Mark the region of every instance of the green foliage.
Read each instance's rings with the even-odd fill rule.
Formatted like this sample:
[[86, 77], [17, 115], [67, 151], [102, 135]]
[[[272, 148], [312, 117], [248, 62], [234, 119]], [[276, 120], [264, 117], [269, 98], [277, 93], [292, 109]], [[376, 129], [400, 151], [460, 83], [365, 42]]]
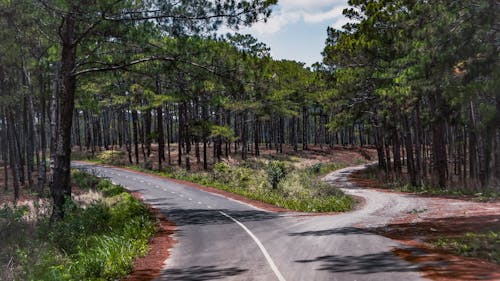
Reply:
[[345, 165], [337, 163], [317, 163], [310, 166], [305, 169], [306, 172], [312, 175], [318, 176], [319, 175], [325, 175], [331, 172], [345, 167]]
[[441, 238], [433, 243], [436, 247], [447, 250], [450, 250], [462, 256], [470, 257], [483, 258], [495, 263], [500, 264], [500, 232], [491, 231], [486, 233], [481, 233], [469, 232], [457, 238]]
[[125, 156], [125, 152], [124, 151], [116, 150], [106, 150], [108, 151], [104, 151], [97, 156], [97, 160], [104, 164], [115, 165], [125, 164], [123, 159], [127, 159], [123, 156]]
[[270, 163], [269, 161], [267, 168], [268, 180], [271, 185], [273, 189], [277, 189], [278, 185], [282, 179], [286, 176], [287, 172], [286, 171], [285, 165], [283, 162], [277, 161], [271, 161]]
[[83, 172], [79, 170], [73, 170], [72, 173], [72, 179], [73, 183], [82, 189], [86, 190], [93, 189], [94, 189], [96, 185], [100, 183], [99, 179], [95, 176], [92, 176], [87, 173]]
[[[189, 181], [223, 190], [244, 196], [248, 198], [271, 204], [292, 210], [307, 212], [334, 212], [347, 211], [351, 210], [356, 202], [354, 199], [344, 194], [337, 188], [322, 182], [316, 175], [312, 175], [306, 170], [296, 170], [289, 168], [285, 178], [281, 178], [277, 188], [273, 189], [268, 177], [268, 166], [258, 161], [247, 161], [237, 165], [229, 165], [225, 163], [216, 163], [212, 173], [204, 172], [187, 172], [183, 170], [179, 171], [165, 172], [155, 172], [139, 168], [135, 166], [129, 166], [129, 168], [136, 169], [144, 172], [153, 173], [168, 177]], [[276, 164], [280, 174], [285, 172], [285, 165], [282, 161], [281, 164]]]
[[[97, 182], [96, 188], [107, 195], [103, 201], [96, 202], [85, 208], [78, 206], [68, 199], [65, 205], [65, 219], [50, 223], [48, 218], [40, 220], [33, 225], [24, 221], [23, 217], [26, 213], [26, 208], [4, 206], [0, 211], [0, 226], [2, 230], [0, 234], [0, 264], [6, 264], [2, 257], [13, 257], [13, 262], [17, 269], [10, 273], [12, 279], [29, 280], [116, 280], [126, 275], [132, 269], [132, 261], [136, 256], [143, 255], [147, 252], [149, 239], [155, 232], [155, 221], [147, 207], [127, 193], [121, 187], [113, 186], [107, 179]], [[75, 182], [86, 184], [94, 182], [95, 176], [83, 174], [75, 174]], [[15, 222], [15, 229], [8, 229]]]

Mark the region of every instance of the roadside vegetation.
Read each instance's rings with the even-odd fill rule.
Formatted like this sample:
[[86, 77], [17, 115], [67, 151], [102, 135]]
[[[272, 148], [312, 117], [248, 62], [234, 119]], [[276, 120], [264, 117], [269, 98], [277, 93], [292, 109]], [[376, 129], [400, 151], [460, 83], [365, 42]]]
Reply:
[[352, 176], [360, 180], [370, 180], [372, 187], [375, 186], [380, 188], [394, 190], [396, 191], [414, 193], [423, 195], [438, 196], [447, 196], [469, 198], [478, 201], [491, 201], [500, 199], [500, 190], [496, 188], [483, 187], [479, 189], [467, 187], [460, 183], [456, 183], [443, 189], [429, 184], [424, 184], [417, 186], [413, 186], [409, 184], [407, 179], [402, 175], [397, 176], [389, 174], [373, 166], [361, 171]]
[[500, 231], [489, 231], [491, 232], [482, 233], [468, 232], [458, 237], [450, 238], [441, 238], [434, 242], [433, 244], [436, 248], [450, 251], [462, 256], [479, 258], [487, 260], [500, 265]]
[[344, 163], [328, 162], [318, 162], [306, 165], [301, 162], [305, 159], [294, 156], [267, 155], [242, 161], [222, 162], [214, 164], [211, 170], [188, 171], [171, 167], [164, 168], [160, 171], [150, 169], [150, 166], [144, 165], [139, 166], [127, 164], [123, 159], [124, 153], [117, 151], [105, 151], [88, 160], [96, 163], [116, 165], [155, 174], [170, 178], [184, 180], [215, 188], [291, 210], [307, 212], [338, 212], [351, 210], [356, 202], [353, 198], [344, 194], [341, 190], [322, 181], [321, 177], [332, 171], [345, 167]]
[[147, 254], [149, 238], [155, 233], [156, 221], [146, 206], [126, 192], [122, 187], [113, 185], [107, 180], [100, 180], [93, 176], [79, 172], [73, 172], [73, 180], [79, 191], [74, 193], [72, 200], [65, 200], [65, 220], [50, 221], [51, 206], [46, 199], [24, 202], [15, 205], [7, 203], [0, 207], [0, 280], [117, 280], [128, 274], [132, 268], [133, 258]]

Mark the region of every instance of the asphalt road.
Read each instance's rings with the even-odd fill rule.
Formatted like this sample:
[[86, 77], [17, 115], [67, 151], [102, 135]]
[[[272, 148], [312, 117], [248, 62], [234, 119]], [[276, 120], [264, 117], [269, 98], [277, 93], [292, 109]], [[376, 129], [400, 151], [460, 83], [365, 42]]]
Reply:
[[132, 191], [140, 192], [148, 203], [159, 209], [176, 224], [175, 240], [179, 241], [175, 245], [159, 280], [182, 281], [226, 280], [285, 281], [339, 280], [360, 281], [402, 281], [423, 280], [420, 275], [418, 266], [408, 263], [394, 255], [391, 250], [397, 247], [406, 248], [395, 241], [372, 233], [366, 229], [384, 226], [391, 218], [403, 215], [412, 210], [425, 207], [418, 199], [410, 196], [373, 191], [352, 186], [347, 180], [347, 174], [363, 166], [343, 169], [328, 175], [325, 180], [343, 188], [345, 192], [365, 198], [365, 203], [362, 208], [352, 212], [335, 215], [313, 216], [306, 216], [295, 213], [278, 213], [268, 212], [238, 201], [170, 181], [118, 168], [106, 167], [91, 164], [73, 163], [75, 167], [89, 170], [98, 175], [106, 177]]

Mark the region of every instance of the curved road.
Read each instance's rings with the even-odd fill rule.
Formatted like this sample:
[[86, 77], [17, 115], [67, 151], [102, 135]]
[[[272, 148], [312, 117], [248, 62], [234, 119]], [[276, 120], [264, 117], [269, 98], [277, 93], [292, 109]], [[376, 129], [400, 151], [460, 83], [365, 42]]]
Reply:
[[97, 175], [106, 177], [132, 191], [140, 192], [146, 201], [166, 214], [176, 225], [175, 238], [177, 242], [159, 280], [182, 281], [226, 280], [299, 281], [345, 280], [354, 281], [401, 281], [422, 280], [418, 266], [408, 263], [394, 255], [391, 250], [396, 247], [406, 247], [393, 240], [371, 233], [364, 229], [374, 227], [383, 227], [391, 218], [404, 215], [411, 210], [424, 207], [417, 197], [364, 189], [352, 186], [346, 178], [352, 171], [364, 168], [364, 166], [351, 167], [331, 173], [323, 180], [342, 187], [344, 192], [365, 198], [365, 204], [356, 211], [336, 215], [306, 216], [295, 213], [278, 213], [268, 212], [240, 202], [171, 181], [118, 168], [73, 162], [73, 167], [90, 170]]

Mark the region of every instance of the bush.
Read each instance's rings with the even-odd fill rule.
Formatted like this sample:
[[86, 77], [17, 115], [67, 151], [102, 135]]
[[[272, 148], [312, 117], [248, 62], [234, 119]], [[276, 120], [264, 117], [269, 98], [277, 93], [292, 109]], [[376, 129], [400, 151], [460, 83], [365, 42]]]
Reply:
[[470, 257], [483, 258], [495, 263], [500, 264], [500, 246], [500, 231], [491, 231], [486, 233], [477, 233], [469, 232], [460, 237], [454, 238], [440, 238], [434, 244], [436, 247], [452, 251], [463, 256]]
[[127, 162], [122, 159], [126, 159], [126, 154], [124, 151], [114, 150], [108, 150], [101, 153], [97, 156], [97, 158], [101, 163], [113, 165], [119, 165], [127, 163]]
[[286, 172], [285, 165], [283, 162], [279, 161], [272, 161], [268, 163], [267, 170], [268, 176], [268, 180], [271, 185], [273, 189], [277, 189], [279, 182], [286, 176]]
[[[118, 280], [129, 272], [132, 268], [133, 258], [147, 253], [149, 238], [154, 234], [156, 225], [154, 218], [146, 206], [119, 187], [112, 185], [108, 180], [100, 180], [96, 187], [108, 195], [99, 201], [93, 203], [84, 208], [67, 199], [65, 206], [65, 218], [51, 224], [47, 218], [39, 220], [34, 227], [23, 219], [27, 208], [14, 207], [0, 207], [0, 264], [7, 264], [8, 260], [4, 262], [2, 257], [12, 257], [13, 269], [8, 272], [9, 276], [0, 272], [0, 279], [15, 280]], [[16, 224], [16, 230], [8, 232], [13, 234], [8, 236], [3, 224], [7, 226]], [[73, 178], [85, 182], [95, 177], [79, 175]]]

